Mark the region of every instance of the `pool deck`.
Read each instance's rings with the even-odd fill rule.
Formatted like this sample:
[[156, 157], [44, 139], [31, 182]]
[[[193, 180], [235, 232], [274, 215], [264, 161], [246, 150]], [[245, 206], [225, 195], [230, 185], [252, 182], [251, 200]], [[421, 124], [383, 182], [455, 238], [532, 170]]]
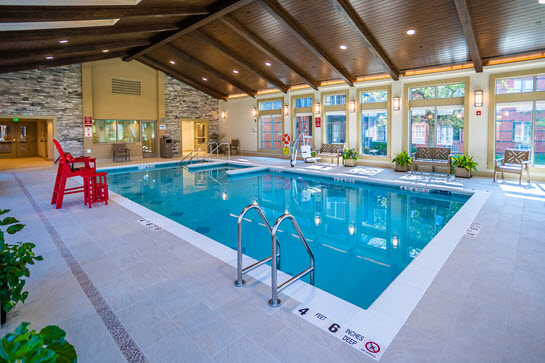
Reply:
[[[245, 288], [234, 288], [235, 268], [164, 230], [153, 232], [138, 222], [139, 215], [112, 201], [108, 206], [99, 204], [90, 209], [84, 207], [81, 195], [67, 196], [62, 210], [49, 205], [56, 168], [49, 166], [0, 171], [0, 209], [13, 209], [11, 214], [27, 225], [16, 240], [33, 241], [44, 260], [32, 267], [27, 289], [30, 294], [25, 304], [18, 304], [8, 315], [8, 323], [2, 327], [1, 335], [12, 330], [22, 321], [32, 322], [31, 328], [38, 329], [48, 324], [57, 324], [67, 331], [67, 338], [76, 348], [80, 362], [148, 361], [153, 362], [300, 362], [306, 360], [320, 362], [343, 361], [350, 362], [375, 361], [290, 312], [300, 303], [282, 294], [283, 304], [280, 308], [269, 308], [270, 287], [249, 277]], [[332, 166], [322, 172], [342, 175], [360, 173], [371, 180], [400, 181], [420, 187], [426, 186], [487, 191], [492, 193], [474, 220], [483, 226], [478, 236], [462, 238], [382, 357], [379, 362], [545, 362], [545, 237], [545, 184], [523, 182], [521, 187], [513, 180], [495, 183], [489, 178], [455, 179], [429, 173], [404, 174], [385, 169], [364, 167], [348, 168]], [[254, 164], [289, 169], [289, 160], [235, 155], [233, 160], [244, 159]], [[295, 168], [305, 169], [312, 165], [299, 162]], [[153, 163], [163, 159], [146, 159]]]

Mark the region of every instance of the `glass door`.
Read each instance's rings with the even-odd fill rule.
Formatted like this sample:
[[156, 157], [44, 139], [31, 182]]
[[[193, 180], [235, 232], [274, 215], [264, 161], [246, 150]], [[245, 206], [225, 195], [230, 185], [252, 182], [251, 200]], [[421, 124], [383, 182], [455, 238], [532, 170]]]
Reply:
[[37, 156], [37, 126], [35, 122], [28, 122], [26, 123], [17, 123], [14, 127], [15, 133], [16, 147], [16, 151], [17, 157], [30, 157]]
[[142, 121], [142, 150], [144, 158], [155, 157], [157, 156], [156, 147], [156, 140], [155, 121]]
[[201, 144], [208, 141], [207, 140], [206, 131], [206, 127], [205, 123], [197, 122], [195, 122], [195, 128], [194, 132], [195, 136], [195, 148]]
[[0, 158], [11, 158], [16, 157], [16, 146], [13, 134], [13, 126], [12, 122], [0, 121]]

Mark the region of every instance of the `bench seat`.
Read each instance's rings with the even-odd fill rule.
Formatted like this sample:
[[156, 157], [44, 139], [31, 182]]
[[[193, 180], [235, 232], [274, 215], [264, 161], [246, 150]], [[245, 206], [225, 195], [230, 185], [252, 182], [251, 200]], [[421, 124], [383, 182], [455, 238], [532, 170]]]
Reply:
[[412, 166], [413, 173], [418, 165], [425, 166], [432, 166], [432, 170], [434, 171], [435, 167], [447, 167], [447, 176], [450, 176], [451, 168], [451, 148], [435, 147], [417, 147], [417, 152], [413, 155]]

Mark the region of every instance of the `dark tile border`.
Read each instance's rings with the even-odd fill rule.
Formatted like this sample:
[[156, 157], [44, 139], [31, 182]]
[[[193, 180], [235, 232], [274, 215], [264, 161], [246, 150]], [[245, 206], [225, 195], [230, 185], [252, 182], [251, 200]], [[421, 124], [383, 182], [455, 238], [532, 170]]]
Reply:
[[66, 245], [56, 230], [17, 175], [13, 173], [14, 178], [36, 212], [71, 271], [90, 302], [106, 327], [121, 352], [128, 362], [143, 363], [149, 362], [147, 358], [142, 352], [132, 337], [86, 273]]

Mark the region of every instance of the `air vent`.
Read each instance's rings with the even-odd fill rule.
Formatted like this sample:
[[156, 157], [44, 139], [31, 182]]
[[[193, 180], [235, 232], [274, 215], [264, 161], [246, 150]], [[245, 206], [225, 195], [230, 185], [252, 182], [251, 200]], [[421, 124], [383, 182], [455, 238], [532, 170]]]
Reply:
[[141, 81], [133, 80], [129, 80], [116, 78], [112, 78], [112, 93], [122, 94], [135, 95], [141, 95]]

